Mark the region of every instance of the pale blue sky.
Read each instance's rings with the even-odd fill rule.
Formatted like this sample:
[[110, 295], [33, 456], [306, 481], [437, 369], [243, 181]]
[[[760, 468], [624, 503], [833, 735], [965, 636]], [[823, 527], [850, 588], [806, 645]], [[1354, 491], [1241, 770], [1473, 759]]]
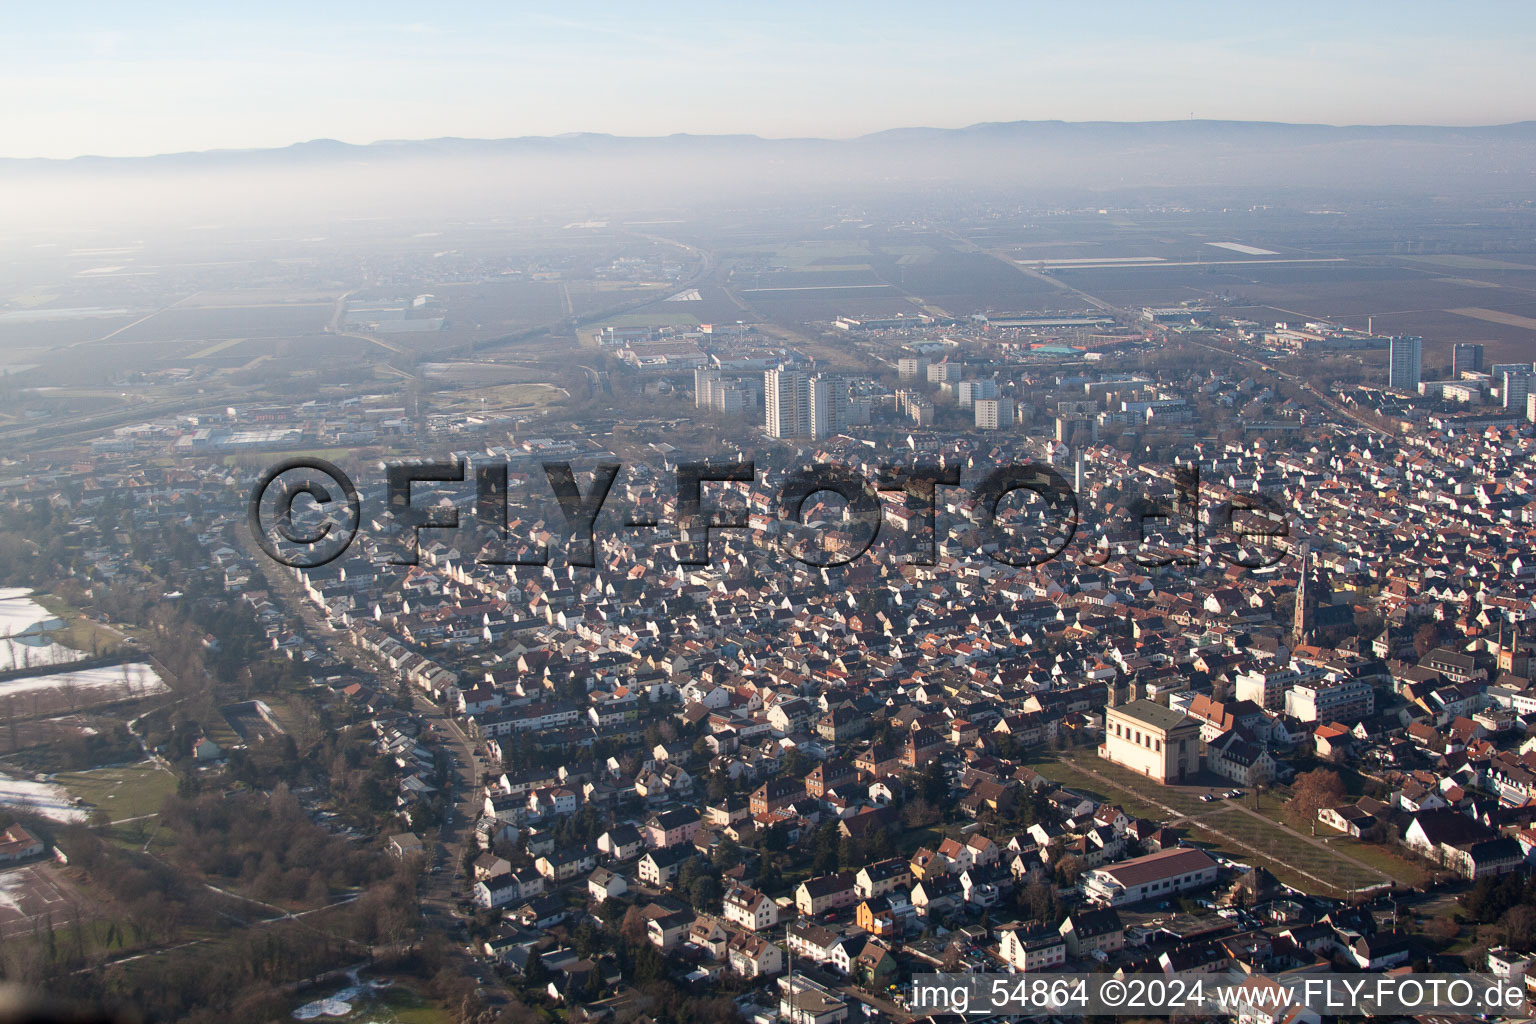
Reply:
[[1483, 124], [1536, 119], [1536, 94], [1529, 62], [1536, 36], [1536, 5], [1523, 3], [1277, 3], [1263, 10], [1246, 3], [1027, 4], [837, 3], [526, 5], [507, 3], [252, 3], [242, 10], [141, 0], [136, 3], [12, 5], [0, 30], [0, 156], [138, 155], [195, 149], [279, 146], [321, 136], [353, 142], [445, 136], [498, 137], [589, 131], [644, 135], [678, 132], [845, 137], [892, 127], [1026, 119], [1158, 120], [1190, 117], [1347, 123]]

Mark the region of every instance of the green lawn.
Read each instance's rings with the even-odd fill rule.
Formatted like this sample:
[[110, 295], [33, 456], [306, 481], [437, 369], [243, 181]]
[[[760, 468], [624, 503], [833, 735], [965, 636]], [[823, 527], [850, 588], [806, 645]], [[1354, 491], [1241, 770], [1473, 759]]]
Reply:
[[[1186, 786], [1163, 786], [1099, 757], [1096, 747], [1079, 747], [1062, 753], [1057, 764], [1085, 779], [1084, 786], [1094, 786], [1101, 791], [1106, 789], [1104, 781], [1093, 777], [1092, 772], [1116, 784], [1103, 795], [1129, 812], [1160, 820], [1168, 817], [1167, 807], [1180, 814], [1197, 815], [1211, 808], [1198, 798], [1206, 787]], [[1133, 804], [1143, 808], [1153, 808], [1155, 813], [1130, 809]], [[1046, 765], [1036, 765], [1036, 769], [1051, 777]], [[1141, 800], [1130, 794], [1146, 794]]]
[[[1329, 845], [1384, 872], [1403, 883], [1416, 886], [1424, 884], [1431, 874], [1426, 866], [1412, 856], [1401, 853], [1388, 846], [1366, 843], [1319, 823], [1317, 829], [1318, 837], [1327, 839]], [[1285, 802], [1273, 793], [1265, 795], [1258, 812], [1279, 824], [1292, 825], [1285, 813]], [[1359, 795], [1353, 790], [1349, 795]]]
[[175, 847], [174, 833], [160, 825], [159, 818], [155, 817], [112, 825], [107, 831], [108, 838], [117, 845], [134, 852], [145, 852], [162, 857], [169, 855]]
[[172, 774], [147, 761], [139, 764], [56, 774], [56, 781], [72, 794], [105, 811], [112, 822], [158, 813], [166, 796], [175, 791], [177, 780]]
[[898, 846], [898, 853], [909, 858], [921, 847], [936, 848], [943, 839], [945, 834], [935, 828], [923, 827], [904, 831]]
[[1031, 766], [1040, 774], [1053, 781], [1091, 798], [1112, 803], [1134, 816], [1162, 820], [1168, 815], [1166, 811], [1149, 803], [1135, 799], [1116, 789], [1106, 786], [1101, 780], [1088, 775], [1067, 760], [1045, 762]]
[[1288, 866], [1312, 876], [1312, 885], [1320, 878], [1344, 891], [1385, 883], [1386, 879], [1322, 848], [1315, 846], [1302, 837], [1287, 831], [1265, 819], [1261, 819], [1234, 809], [1211, 821], [1211, 827], [1231, 836], [1253, 852], [1266, 854]]
[[[1243, 863], [1262, 866], [1291, 886], [1313, 892], [1325, 885], [1338, 894], [1388, 881], [1368, 868], [1376, 868], [1390, 878], [1412, 883], [1419, 877], [1411, 865], [1382, 848], [1371, 848], [1350, 839], [1328, 841], [1343, 854], [1339, 856], [1282, 827], [1282, 804], [1270, 795], [1263, 800], [1260, 819], [1247, 813], [1232, 801], [1205, 802], [1199, 799], [1206, 786], [1161, 786], [1098, 757], [1095, 748], [1078, 748], [1032, 766], [1045, 777], [1090, 796], [1113, 803], [1131, 814], [1160, 821], [1170, 821], [1191, 839]], [[1368, 866], [1352, 863], [1346, 855]], [[1171, 821], [1181, 815], [1188, 820]]]
[[[1365, 843], [1348, 836], [1330, 840], [1330, 845], [1339, 848], [1351, 856], [1383, 871], [1405, 884], [1420, 886], [1428, 881], [1431, 873], [1421, 862], [1398, 853], [1390, 847], [1377, 844]], [[1320, 834], [1324, 829], [1320, 826]]]

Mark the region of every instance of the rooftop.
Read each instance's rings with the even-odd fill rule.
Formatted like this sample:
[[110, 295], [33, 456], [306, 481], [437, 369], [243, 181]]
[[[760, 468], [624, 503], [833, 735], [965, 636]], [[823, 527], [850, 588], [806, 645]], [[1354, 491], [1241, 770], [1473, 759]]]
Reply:
[[1152, 728], [1167, 732], [1189, 719], [1185, 713], [1146, 699], [1140, 699], [1108, 709], [1122, 716], [1132, 719]]

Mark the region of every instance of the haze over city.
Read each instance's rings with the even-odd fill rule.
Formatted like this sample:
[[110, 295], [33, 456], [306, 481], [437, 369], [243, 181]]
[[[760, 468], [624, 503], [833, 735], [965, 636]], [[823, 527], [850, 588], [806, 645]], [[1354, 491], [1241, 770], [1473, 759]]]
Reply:
[[[124, 1022], [410, 1024], [926, 1024], [964, 1006], [987, 1021], [1210, 1017], [1246, 1024], [1322, 1024], [1351, 1014], [1418, 1023], [1528, 1020], [1536, 960], [1536, 100], [1528, 71], [1536, 10], [1525, 4], [810, 5], [268, 5], [234, 10], [153, 3], [17, 9], [0, 35], [8, 118], [0, 146], [0, 980], [0, 1022], [84, 1014]], [[1411, 1006], [1403, 995], [1440, 982], [1474, 995]]]

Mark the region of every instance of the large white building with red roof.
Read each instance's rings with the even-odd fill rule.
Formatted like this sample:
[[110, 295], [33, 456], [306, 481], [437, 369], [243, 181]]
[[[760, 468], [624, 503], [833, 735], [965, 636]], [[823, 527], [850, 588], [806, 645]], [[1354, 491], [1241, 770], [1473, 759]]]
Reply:
[[1086, 898], [1092, 903], [1111, 906], [1127, 905], [1150, 899], [1164, 898], [1213, 884], [1217, 877], [1217, 864], [1209, 855], [1198, 849], [1177, 848], [1093, 869], [1084, 878], [1083, 888]]

